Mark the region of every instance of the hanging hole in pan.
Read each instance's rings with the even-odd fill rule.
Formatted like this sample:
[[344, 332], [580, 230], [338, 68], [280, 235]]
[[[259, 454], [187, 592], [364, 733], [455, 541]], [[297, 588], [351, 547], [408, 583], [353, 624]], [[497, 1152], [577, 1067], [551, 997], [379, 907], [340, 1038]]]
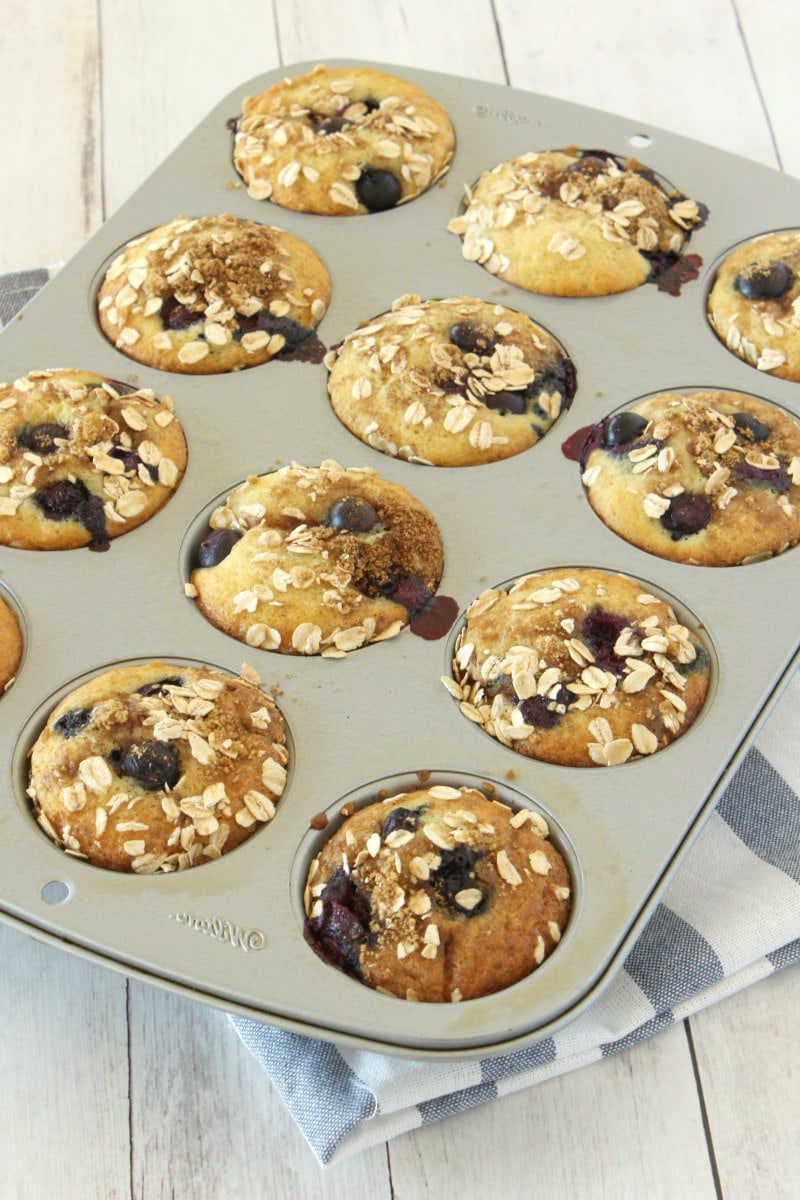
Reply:
[[43, 885], [40, 893], [42, 900], [51, 905], [57, 905], [66, 901], [71, 896], [71, 890], [68, 884], [60, 880], [53, 880]]

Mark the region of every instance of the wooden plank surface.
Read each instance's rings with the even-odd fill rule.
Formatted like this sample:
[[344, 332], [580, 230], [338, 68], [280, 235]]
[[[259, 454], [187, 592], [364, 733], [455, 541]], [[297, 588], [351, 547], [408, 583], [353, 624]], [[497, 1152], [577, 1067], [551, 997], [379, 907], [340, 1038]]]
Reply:
[[[278, 1197], [484, 1197], [504, 1193], [522, 1196], [758, 1200], [796, 1196], [800, 1165], [795, 1116], [800, 1074], [800, 975], [795, 971], [773, 978], [611, 1060], [414, 1133], [323, 1172], [258, 1066], [244, 1051], [223, 1014], [69, 956], [0, 925], [0, 1133], [2, 1200], [47, 1200]], [[296, 61], [348, 56], [440, 70], [529, 89], [630, 115], [800, 174], [794, 56], [800, 30], [796, 10], [764, 0], [700, 0], [693, 6], [665, 0], [657, 6], [511, 0], [384, 0], [368, 9], [356, 0], [239, 1], [234, 10], [207, 0], [96, 4], [66, 0], [55, 7], [4, 0], [0, 36], [0, 155], [6, 184], [0, 197], [0, 272], [66, 259], [220, 97], [259, 72]]]

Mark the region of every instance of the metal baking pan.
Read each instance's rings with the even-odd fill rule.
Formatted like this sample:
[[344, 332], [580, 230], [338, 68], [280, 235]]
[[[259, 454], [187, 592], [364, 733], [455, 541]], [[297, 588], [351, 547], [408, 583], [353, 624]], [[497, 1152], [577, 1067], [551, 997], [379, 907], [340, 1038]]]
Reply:
[[[569, 435], [647, 392], [700, 385], [750, 392], [799, 413], [800, 387], [756, 371], [727, 352], [707, 325], [703, 307], [715, 261], [738, 240], [797, 222], [800, 182], [731, 154], [622, 118], [533, 94], [451, 76], [377, 64], [420, 85], [450, 111], [458, 142], [446, 180], [415, 201], [390, 212], [349, 219], [297, 214], [249, 198], [232, 167], [228, 120], [239, 112], [242, 97], [315, 65], [303, 62], [246, 82], [218, 106], [0, 335], [0, 377], [10, 380], [32, 369], [72, 365], [171, 395], [187, 436], [190, 457], [184, 481], [165, 509], [113, 544], [107, 553], [0, 550], [1, 589], [21, 617], [26, 651], [16, 681], [2, 699], [0, 917], [19, 929], [143, 979], [284, 1027], [397, 1055], [464, 1057], [522, 1047], [548, 1035], [576, 1016], [608, 984], [799, 657], [800, 630], [789, 616], [767, 617], [797, 586], [798, 550], [749, 566], [709, 570], [656, 559], [620, 540], [597, 519], [584, 497], [577, 466], [561, 450]], [[312, 466], [329, 457], [346, 466], [369, 466], [417, 495], [440, 523], [447, 558], [441, 589], [463, 611], [482, 589], [539, 569], [587, 565], [632, 574], [702, 627], [715, 666], [709, 698], [697, 722], [672, 747], [616, 768], [565, 768], [523, 759], [466, 721], [443, 686], [458, 626], [436, 641], [409, 632], [336, 659], [290, 657], [250, 649], [210, 626], [183, 593], [189, 558], [203, 516], [239, 480], [294, 460]], [[554, 333], [576, 363], [578, 385], [573, 404], [538, 445], [514, 458], [480, 467], [440, 469], [390, 458], [358, 442], [332, 414], [322, 364], [276, 361], [231, 375], [184, 377], [138, 367], [104, 340], [94, 316], [94, 297], [105, 264], [127, 240], [173, 217], [226, 212], [288, 229], [312, 245], [331, 272], [334, 294], [318, 335], [328, 346], [408, 292], [431, 297], [473, 295], [517, 308]], [[373, 992], [318, 960], [302, 938], [302, 891], [306, 866], [324, 836], [310, 825], [321, 810], [334, 819], [344, 802], [418, 785], [420, 780], [491, 784], [500, 796], [545, 814], [573, 875], [574, 905], [567, 931], [553, 955], [527, 979], [498, 994], [462, 1004], [416, 1005]], [[243, 660], [254, 666], [278, 702], [288, 726], [293, 759], [276, 818], [238, 850], [200, 868], [158, 877], [106, 872], [63, 854], [34, 824], [25, 795], [28, 751], [54, 702], [78, 681], [114, 664], [154, 659], [206, 663], [238, 673]], [[574, 145], [634, 155], [711, 211], [688, 248], [703, 260], [699, 275], [674, 296], [649, 285], [605, 299], [575, 300], [537, 296], [504, 284], [461, 256], [459, 239], [445, 230], [467, 186], [486, 168], [525, 151]]]

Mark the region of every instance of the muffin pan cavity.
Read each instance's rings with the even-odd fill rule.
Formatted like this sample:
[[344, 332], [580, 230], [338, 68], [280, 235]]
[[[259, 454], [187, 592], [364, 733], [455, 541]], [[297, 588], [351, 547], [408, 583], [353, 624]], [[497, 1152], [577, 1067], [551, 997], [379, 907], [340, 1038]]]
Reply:
[[755, 235], [730, 248], [715, 264], [706, 298], [707, 314], [710, 327], [730, 352], [758, 371], [795, 383], [800, 382], [800, 228], [775, 230]]
[[[603, 419], [681, 381], [755, 396], [797, 418], [800, 386], [762, 371], [728, 353], [710, 330], [705, 309], [712, 271], [730, 249], [762, 230], [791, 228], [800, 203], [800, 183], [756, 164], [633, 121], [523, 92], [445, 75], [370, 64], [413, 83], [445, 109], [455, 130], [455, 150], [447, 173], [416, 199], [354, 220], [287, 209], [250, 195], [235, 171], [230, 121], [244, 99], [316, 64], [283, 68], [247, 82], [225, 99], [0, 335], [0, 377], [11, 381], [52, 367], [81, 368], [172, 399], [189, 447], [185, 473], [164, 508], [101, 554], [77, 547], [55, 554], [0, 546], [0, 593], [20, 617], [26, 649], [14, 683], [2, 697], [0, 918], [42, 939], [222, 1008], [310, 1034], [400, 1055], [461, 1058], [530, 1045], [572, 1021], [610, 981], [800, 656], [800, 632], [780, 600], [796, 592], [796, 554], [789, 552], [730, 571], [659, 558], [611, 532], [587, 503], [576, 445]], [[532, 973], [496, 993], [454, 1003], [411, 1003], [358, 984], [320, 960], [303, 940], [303, 893], [308, 865], [350, 802], [359, 808], [379, 792], [419, 788], [423, 784], [476, 788], [545, 817], [571, 874], [572, 904], [565, 935]], [[36, 825], [28, 796], [31, 750], [54, 706], [75, 687], [114, 667], [153, 662], [209, 665], [231, 676], [254, 672], [275, 701], [287, 729], [287, 778], [273, 820], [242, 844], [196, 869], [141, 874], [97, 868], [57, 847]], [[708, 657], [708, 688], [691, 726], [658, 753], [634, 753], [617, 766], [576, 767], [519, 754], [468, 721], [445, 685], [467, 611], [485, 590], [552, 567], [567, 576], [576, 563], [630, 578], [673, 605], [678, 624], [697, 632]], [[282, 654], [231, 636], [202, 617], [186, 590], [210, 516], [238, 484], [294, 464], [370, 472], [407, 493], [432, 517], [443, 554], [419, 607], [394, 635], [351, 652]], [[563, 346], [576, 372], [570, 400], [530, 452], [427, 469], [424, 451], [404, 458], [354, 436], [332, 409], [324, 354], [401, 297], [465, 297], [519, 312]], [[330, 277], [330, 303], [313, 336], [314, 354], [276, 355], [267, 368], [194, 376], [124, 356], [99, 330], [94, 305], [106, 268], [128, 241], [183, 214], [223, 214], [284, 230], [311, 248]], [[466, 188], [495, 164], [555, 146], [635, 147], [645, 135], [646, 163], [703, 205], [679, 279], [586, 300], [527, 291], [478, 268], [448, 229]], [[341, 520], [367, 526], [368, 511], [347, 510]]]

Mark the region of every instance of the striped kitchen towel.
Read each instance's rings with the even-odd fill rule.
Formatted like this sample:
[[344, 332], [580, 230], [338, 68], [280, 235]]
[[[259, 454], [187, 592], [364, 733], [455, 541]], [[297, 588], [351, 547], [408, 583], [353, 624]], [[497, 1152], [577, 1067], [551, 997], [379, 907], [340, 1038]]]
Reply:
[[20, 309], [50, 280], [57, 270], [58, 266], [38, 268], [0, 275], [0, 328], [7, 324]]
[[593, 1005], [555, 1035], [522, 1050], [468, 1062], [414, 1061], [331, 1044], [239, 1017], [231, 1018], [242, 1040], [264, 1068], [320, 1162], [325, 1165], [409, 1131], [621, 1051], [800, 958], [800, 714], [800, 672], [793, 677], [693, 845], [618, 975]]

